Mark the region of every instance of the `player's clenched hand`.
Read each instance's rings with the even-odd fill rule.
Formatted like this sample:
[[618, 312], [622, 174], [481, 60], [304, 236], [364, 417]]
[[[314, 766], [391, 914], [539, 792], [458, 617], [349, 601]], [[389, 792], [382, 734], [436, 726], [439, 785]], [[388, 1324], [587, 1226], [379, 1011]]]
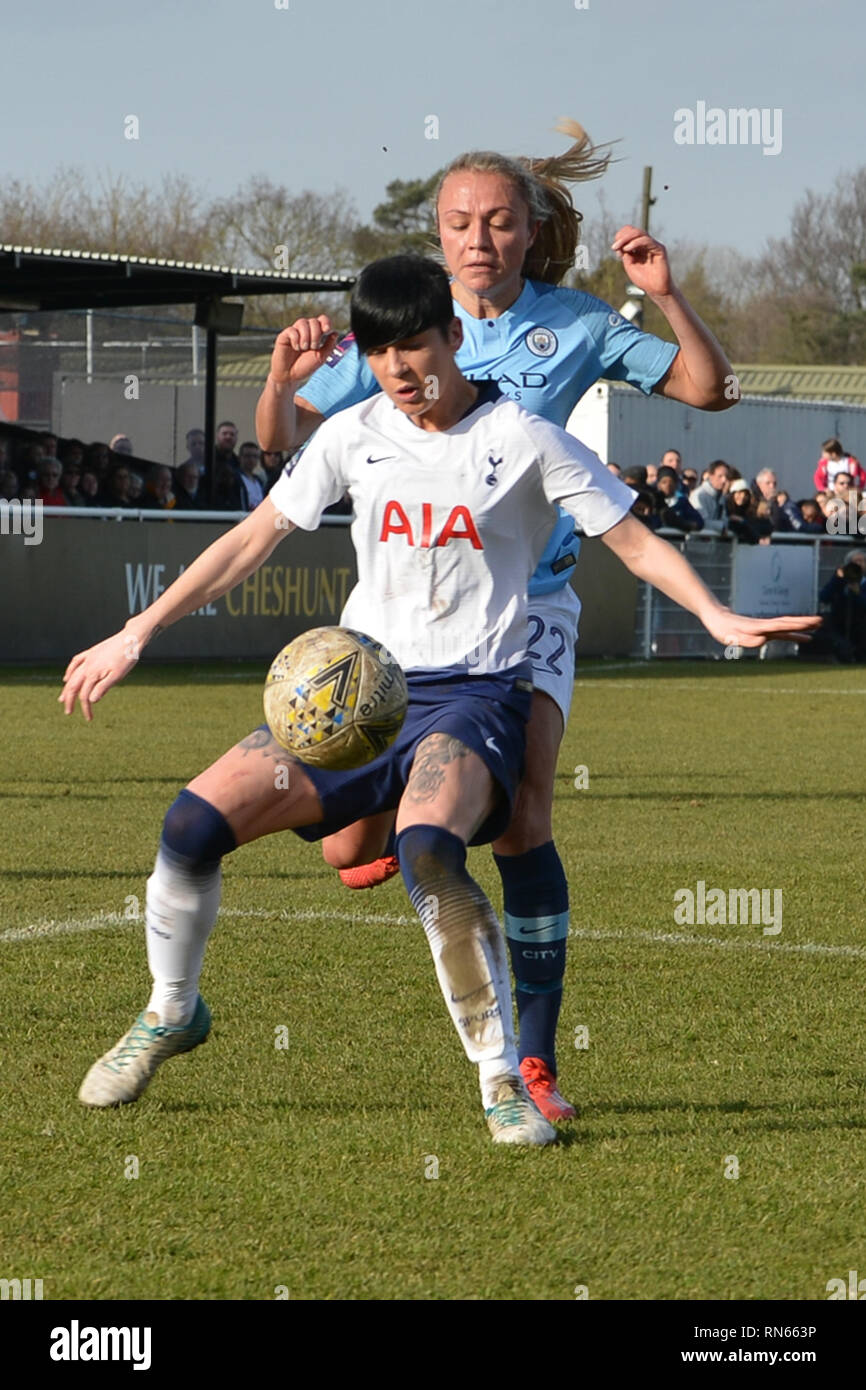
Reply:
[[643, 231], [627, 224], [618, 231], [612, 244], [612, 249], [620, 258], [632, 284], [651, 295], [667, 295], [673, 291], [674, 284], [665, 246]]
[[66, 714], [72, 714], [77, 698], [86, 721], [92, 721], [92, 706], [114, 685], [125, 677], [138, 661], [141, 648], [140, 640], [130, 632], [124, 630], [72, 658], [65, 672], [63, 689], [58, 699], [64, 706]]
[[727, 647], [756, 648], [771, 640], [781, 640], [798, 641], [807, 640], [812, 632], [821, 625], [822, 619], [820, 615], [787, 615], [773, 618], [745, 617], [723, 608], [717, 612], [703, 618], [704, 625], [714, 638]]
[[300, 318], [279, 333], [276, 339], [271, 359], [270, 376], [273, 381], [280, 383], [295, 383], [304, 380], [325, 362], [340, 335], [331, 329], [330, 322], [326, 314], [313, 318]]

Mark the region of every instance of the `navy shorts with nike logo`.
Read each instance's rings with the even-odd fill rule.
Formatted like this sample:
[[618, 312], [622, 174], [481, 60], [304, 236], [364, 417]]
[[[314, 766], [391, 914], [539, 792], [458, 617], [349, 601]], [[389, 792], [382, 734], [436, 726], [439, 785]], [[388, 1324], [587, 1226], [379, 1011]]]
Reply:
[[473, 845], [491, 843], [505, 831], [511, 818], [515, 795], [523, 772], [527, 727], [532, 695], [532, 663], [524, 662], [505, 673], [469, 675], [465, 672], [421, 671], [407, 673], [410, 700], [403, 728], [389, 751], [354, 771], [331, 771], [301, 763], [323, 803], [324, 819], [316, 824], [295, 828], [295, 833], [305, 840], [316, 841], [370, 815], [396, 808], [404, 792], [419, 743], [433, 732], [444, 733], [462, 742], [483, 760], [501, 792], [498, 804], [469, 842]]

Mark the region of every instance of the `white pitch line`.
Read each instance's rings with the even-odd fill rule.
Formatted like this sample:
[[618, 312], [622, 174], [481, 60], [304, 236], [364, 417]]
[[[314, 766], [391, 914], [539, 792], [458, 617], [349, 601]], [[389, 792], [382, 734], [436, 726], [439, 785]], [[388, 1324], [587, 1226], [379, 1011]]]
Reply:
[[[850, 958], [866, 958], [866, 946], [772, 941], [762, 935], [756, 939], [706, 937], [688, 933], [613, 929], [572, 928], [569, 934], [572, 939], [592, 941], [618, 941], [628, 944], [642, 943], [670, 946], [693, 946], [709, 948], [758, 950], [764, 952]], [[245, 919], [289, 922], [325, 921], [358, 925], [419, 926], [416, 916], [305, 909], [271, 911], [260, 909], [224, 909], [218, 915], [224, 919]], [[104, 913], [88, 918], [62, 920], [48, 919], [21, 927], [0, 930], [0, 944], [56, 938], [65, 935], [118, 927], [143, 926], [141, 919], [131, 919], [117, 913]]]
[[107, 913], [88, 918], [62, 921], [48, 919], [20, 927], [4, 929], [0, 934], [0, 942], [30, 941], [46, 938], [53, 938], [72, 933], [93, 931], [118, 926], [135, 925], [134, 920], [127, 919], [116, 913]]
[[[20, 927], [8, 928], [0, 931], [0, 943], [37, 940], [118, 927], [134, 927], [143, 925], [142, 918], [131, 918], [119, 913], [100, 913], [88, 918], [60, 920], [47, 919]], [[419, 924], [416, 917], [317, 911], [310, 909], [284, 910], [276, 912], [264, 910], [222, 909], [219, 918], [234, 918], [301, 922], [305, 921], [326, 920], [342, 922], [359, 922], [365, 925], [404, 925]]]
[[[771, 685], [762, 687], [755, 684], [749, 684], [737, 692], [739, 698], [744, 693], [799, 695], [805, 697], [815, 695], [866, 695], [866, 688], [822, 687], [779, 687]], [[643, 681], [628, 681], [617, 678], [608, 680], [588, 678], [577, 678], [575, 682], [576, 687], [610, 687], [624, 689], [647, 688], [647, 683]], [[673, 685], [680, 689], [694, 689], [705, 688], [705, 682], [686, 679], [655, 677], [653, 685], [666, 684]]]
[[572, 937], [601, 941], [616, 940], [627, 943], [640, 941], [654, 944], [696, 946], [732, 949], [754, 949], [772, 953], [780, 952], [855, 958], [866, 958], [866, 946], [856, 946], [813, 943], [784, 942], [762, 936], [756, 940], [733, 938], [704, 937], [688, 933], [610, 930], [597, 930], [589, 928], [577, 928], [570, 931]]

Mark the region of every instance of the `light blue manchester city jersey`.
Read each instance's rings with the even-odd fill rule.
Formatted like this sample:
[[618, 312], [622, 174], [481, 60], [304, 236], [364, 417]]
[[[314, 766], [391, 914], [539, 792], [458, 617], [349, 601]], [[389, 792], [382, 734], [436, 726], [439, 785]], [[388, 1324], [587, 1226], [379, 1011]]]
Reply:
[[[669, 369], [679, 346], [640, 331], [604, 302], [585, 292], [527, 280], [518, 299], [499, 318], [476, 319], [455, 300], [454, 309], [464, 325], [464, 341], [455, 359], [467, 379], [489, 378], [522, 406], [564, 428], [575, 404], [600, 377], [630, 383], [648, 394]], [[375, 394], [380, 389], [365, 357], [359, 354], [351, 333], [338, 344], [329, 359], [298, 391], [298, 395], [326, 417]], [[554, 591], [568, 583], [579, 545], [571, 518], [562, 512], [528, 588], [530, 596]]]

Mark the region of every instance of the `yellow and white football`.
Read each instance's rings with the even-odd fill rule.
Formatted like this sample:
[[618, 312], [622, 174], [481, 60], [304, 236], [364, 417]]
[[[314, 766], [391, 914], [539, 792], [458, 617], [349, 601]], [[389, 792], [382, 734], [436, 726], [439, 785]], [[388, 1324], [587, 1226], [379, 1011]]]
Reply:
[[408, 689], [402, 668], [382, 644], [362, 633], [337, 626], [310, 629], [282, 648], [270, 667], [264, 689], [264, 713], [273, 736], [290, 753], [302, 762], [339, 771], [359, 767], [386, 751], [400, 732], [408, 704]]

